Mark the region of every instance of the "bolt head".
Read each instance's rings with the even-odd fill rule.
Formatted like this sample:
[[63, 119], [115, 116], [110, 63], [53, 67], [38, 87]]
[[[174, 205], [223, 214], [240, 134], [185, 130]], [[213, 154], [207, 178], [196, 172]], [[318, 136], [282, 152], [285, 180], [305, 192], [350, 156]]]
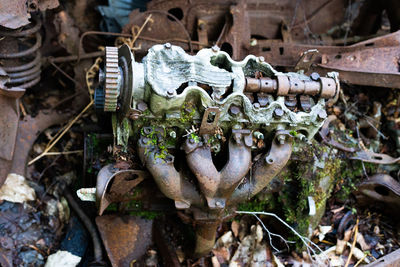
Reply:
[[167, 92], [168, 95], [170, 96], [174, 95], [175, 91], [176, 90], [170, 89], [168, 89]]
[[169, 133], [170, 137], [175, 139], [176, 137], [176, 132], [174, 131], [172, 131]]
[[231, 115], [235, 115], [239, 114], [240, 110], [240, 108], [238, 106], [232, 105], [231, 106], [229, 109], [229, 113], [230, 111]]
[[169, 49], [173, 46], [169, 43], [165, 43], [164, 46], [166, 49]]
[[313, 81], [317, 81], [320, 77], [320, 75], [318, 73], [314, 72], [312, 73], [311, 73], [310, 77]]
[[253, 106], [255, 109], [259, 109], [260, 107], [260, 103], [254, 103]]
[[142, 101], [141, 101], [137, 104], [137, 108], [138, 110], [143, 112], [143, 111], [147, 110], [148, 107], [146, 103]]
[[275, 118], [279, 118], [283, 116], [284, 115], [284, 111], [280, 108], [276, 108], [274, 111], [274, 114], [273, 114]]
[[285, 142], [286, 136], [284, 135], [279, 135], [277, 138], [277, 139], [282, 146]]
[[265, 60], [266, 59], [262, 56], [258, 57], [258, 58], [260, 62], [264, 62]]
[[327, 114], [325, 110], [320, 110], [318, 113], [318, 118], [321, 120], [323, 120], [327, 118]]
[[255, 131], [253, 134], [253, 135], [255, 138], [263, 140], [264, 139], [264, 135], [260, 132], [259, 131]]

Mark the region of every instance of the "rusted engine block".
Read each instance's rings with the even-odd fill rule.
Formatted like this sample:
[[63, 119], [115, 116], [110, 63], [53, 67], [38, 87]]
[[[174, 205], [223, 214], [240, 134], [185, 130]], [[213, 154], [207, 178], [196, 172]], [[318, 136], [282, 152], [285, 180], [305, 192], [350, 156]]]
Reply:
[[[200, 255], [209, 252], [214, 243], [216, 229], [226, 209], [249, 199], [267, 186], [271, 180], [285, 166], [292, 152], [292, 141], [294, 137], [304, 140], [311, 139], [323, 124], [327, 116], [325, 109], [326, 100], [334, 102], [340, 92], [337, 72], [328, 73], [327, 77], [321, 77], [315, 73], [309, 77], [299, 73], [282, 73], [274, 69], [260, 57], [250, 55], [240, 62], [233, 61], [228, 54], [215, 47], [201, 50], [194, 56], [186, 54], [182, 48], [168, 44], [153, 46], [140, 64], [136, 62], [127, 46], [106, 48], [105, 68], [100, 74], [100, 87], [96, 89], [95, 98], [96, 108], [112, 114], [115, 148], [124, 151], [133, 146], [142, 164], [151, 175], [163, 194], [174, 201], [176, 208], [185, 210], [195, 219], [197, 238], [195, 254]], [[143, 170], [118, 170], [107, 164], [99, 173], [97, 184], [97, 200], [101, 214], [109, 203], [129, 194], [129, 189], [143, 179], [146, 174]], [[125, 179], [131, 174], [131, 179]]]

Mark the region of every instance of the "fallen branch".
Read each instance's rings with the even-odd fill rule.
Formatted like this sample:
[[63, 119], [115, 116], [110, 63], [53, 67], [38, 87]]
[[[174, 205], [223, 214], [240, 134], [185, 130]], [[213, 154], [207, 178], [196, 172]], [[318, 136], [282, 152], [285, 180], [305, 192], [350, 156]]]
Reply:
[[[300, 238], [300, 239], [305, 245], [307, 249], [308, 254], [309, 254], [311, 259], [312, 259], [310, 250], [317, 260], [318, 262], [318, 258], [316, 252], [312, 246], [313, 246], [322, 253], [324, 252], [313, 242], [308, 238], [301, 235], [292, 227], [282, 219], [280, 217], [273, 213], [265, 212], [258, 212], [240, 211], [236, 211], [236, 213], [241, 214], [249, 214], [255, 216], [261, 223], [261, 219], [256, 215], [262, 215], [271, 216], [277, 219], [278, 220], [292, 231], [296, 236]], [[266, 227], [262, 222], [262, 224], [265, 230]], [[328, 262], [330, 261], [326, 258]], [[326, 257], [324, 254], [320, 254], [323, 255]], [[279, 236], [282, 238], [284, 237]]]
[[283, 240], [289, 251], [289, 247], [288, 243], [296, 243], [293, 241], [289, 241], [283, 238], [281, 235], [270, 232], [263, 222], [262, 221], [258, 216], [255, 216], [257, 219], [261, 224], [264, 229], [267, 233], [269, 237], [270, 244], [273, 249], [278, 252], [280, 252], [280, 250], [279, 250], [272, 244], [272, 240], [271, 236], [276, 236]]

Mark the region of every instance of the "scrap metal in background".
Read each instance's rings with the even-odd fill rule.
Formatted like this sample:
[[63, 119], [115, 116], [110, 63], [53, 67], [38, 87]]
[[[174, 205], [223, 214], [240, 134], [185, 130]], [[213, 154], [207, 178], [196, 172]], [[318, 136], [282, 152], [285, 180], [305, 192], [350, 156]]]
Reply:
[[[39, 134], [48, 127], [65, 122], [73, 114], [82, 107], [86, 100], [85, 96], [77, 99], [68, 111], [61, 113], [54, 109], [38, 111], [36, 117], [29, 114], [20, 119], [20, 104], [19, 100], [24, 94], [25, 90], [38, 84], [40, 80], [42, 59], [40, 50], [42, 42], [41, 28], [42, 18], [40, 11], [57, 7], [58, 0], [45, 0], [41, 1], [29, 0], [27, 1], [0, 1], [1, 11], [8, 12], [9, 16], [0, 16], [5, 20], [0, 22], [1, 27], [0, 34], [0, 57], [1, 61], [0, 72], [0, 110], [2, 115], [0, 121], [2, 128], [0, 132], [0, 144], [3, 148], [0, 154], [0, 187], [4, 182], [9, 173], [16, 173], [25, 176], [27, 159], [32, 146]], [[77, 90], [86, 90], [82, 87], [77, 87]]]
[[[40, 49], [42, 42], [42, 37], [39, 31], [42, 25], [41, 18], [37, 16], [34, 16], [31, 23], [28, 25], [16, 30], [0, 30], [0, 34], [3, 38], [0, 43], [0, 58], [2, 63], [2, 67], [9, 78], [5, 84], [7, 86], [17, 86], [20, 88], [28, 88], [33, 86], [39, 82], [41, 71], [41, 56]], [[21, 49], [17, 48], [24, 47]]]
[[[28, 88], [38, 83], [40, 79], [41, 67], [41, 56], [40, 49], [42, 36], [39, 31], [42, 23], [40, 17], [35, 16], [28, 25], [15, 30], [3, 29], [0, 32], [2, 39], [0, 42], [1, 75], [0, 94], [0, 109], [2, 115], [0, 121], [2, 128], [0, 135], [0, 144], [3, 148], [0, 153], [0, 185], [2, 185], [9, 172], [16, 172], [15, 168], [25, 170], [26, 161], [30, 148], [34, 141], [33, 136], [37, 134], [36, 132], [24, 131], [26, 122], [33, 128], [42, 123], [33, 123], [37, 125], [31, 125], [30, 117], [24, 122], [19, 119], [20, 114], [19, 99], [25, 92], [25, 88]], [[24, 171], [17, 174], [25, 175]], [[22, 147], [28, 143], [28, 147], [24, 148]]]
[[350, 46], [325, 46], [307, 45], [281, 42], [272, 40], [259, 40], [255, 46], [251, 47], [250, 51], [255, 54], [264, 56], [267, 61], [274, 65], [289, 67], [294, 67], [296, 64], [300, 55], [305, 51], [315, 49], [320, 52], [314, 61], [315, 67], [311, 69], [323, 73], [329, 71], [339, 71], [341, 81], [348, 83], [360, 85], [376, 86], [392, 88], [400, 88], [400, 74], [399, 70], [400, 66], [399, 56], [400, 36], [400, 31], [397, 32], [367, 40]]
[[0, 25], [7, 28], [12, 29], [17, 29], [21, 27], [25, 26], [30, 23], [31, 13], [40, 11], [44, 11], [48, 9], [53, 9], [60, 5], [58, 0], [15, 0], [11, 1], [7, 0], [0, 0]]
[[358, 202], [362, 205], [364, 205], [379, 202], [383, 202], [386, 206], [385, 210], [391, 211], [400, 207], [400, 183], [389, 175], [385, 174], [375, 174], [368, 179], [362, 182], [358, 185], [358, 189], [356, 195]]
[[152, 233], [153, 221], [127, 215], [123, 216], [117, 215], [104, 215], [96, 218], [96, 223], [100, 232], [112, 266], [130, 266], [131, 262], [134, 262], [146, 253], [148, 247], [152, 241]]
[[[193, 40], [199, 40], [193, 44], [196, 50], [215, 44], [232, 56], [236, 60], [242, 59], [248, 54], [263, 56], [265, 60], [274, 66], [295, 67], [300, 57], [305, 51], [316, 49], [320, 53], [310, 62], [316, 64], [313, 70], [322, 73], [333, 71], [339, 71], [341, 80], [352, 84], [396, 88], [400, 88], [399, 59], [398, 47], [400, 43], [400, 32], [377, 37], [349, 46], [332, 46], [340, 41], [324, 34], [345, 21], [345, 12], [348, 2], [343, 0], [325, 1], [301, 1], [299, 6], [297, 1], [211, 1], [203, 0], [194, 2], [181, 0], [166, 1], [162, 0], [148, 2], [146, 12], [159, 11], [167, 12], [180, 20]], [[154, 14], [153, 18], [154, 22], [141, 33], [139, 44], [144, 52], [156, 42], [170, 42], [188, 48], [185, 34], [171, 18], [162, 14]], [[392, 32], [399, 29], [399, 18], [392, 14], [399, 4], [394, 1], [385, 1], [380, 11], [387, 10]], [[130, 22], [124, 28], [123, 33], [132, 33], [132, 25], [140, 25], [144, 20], [143, 14], [136, 9], [130, 14]], [[355, 18], [354, 27], [354, 33], [366, 33], [373, 34], [372, 25], [358, 25]], [[365, 16], [366, 11], [356, 3], [350, 8], [358, 8], [359, 16]]]

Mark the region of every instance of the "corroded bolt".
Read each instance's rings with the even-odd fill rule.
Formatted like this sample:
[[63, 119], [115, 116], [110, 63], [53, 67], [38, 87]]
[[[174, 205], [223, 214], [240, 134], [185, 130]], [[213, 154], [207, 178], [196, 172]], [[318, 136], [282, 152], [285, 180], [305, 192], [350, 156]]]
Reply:
[[259, 131], [255, 131], [253, 134], [255, 138], [260, 139], [264, 139], [264, 135], [260, 132]]
[[165, 43], [164, 46], [166, 49], [170, 49], [172, 47], [170, 43]]
[[167, 92], [168, 95], [170, 96], [174, 95], [175, 90], [171, 89], [168, 89]]
[[256, 102], [257, 103], [253, 103], [253, 107], [256, 109], [259, 109], [260, 107], [260, 103]]
[[327, 114], [325, 110], [324, 111], [323, 109], [319, 111], [318, 114], [318, 118], [321, 120], [323, 120], [327, 118]]
[[142, 101], [141, 101], [137, 104], [137, 108], [138, 110], [143, 112], [143, 111], [147, 110], [148, 107], [146, 103]]
[[280, 108], [276, 108], [274, 111], [274, 116], [275, 118], [279, 118], [283, 116], [284, 115], [284, 111]]
[[231, 105], [229, 109], [230, 114], [235, 116], [236, 115], [240, 112], [240, 108], [238, 106], [232, 105]]
[[216, 45], [213, 45], [215, 46], [211, 46], [213, 47], [211, 48], [213, 52], [217, 52], [221, 49]]
[[277, 139], [282, 146], [285, 142], [286, 136], [281, 134], [282, 135], [278, 135], [277, 138]]
[[317, 81], [320, 77], [320, 75], [318, 73], [314, 72], [312, 73], [311, 73], [310, 77], [313, 81]]

